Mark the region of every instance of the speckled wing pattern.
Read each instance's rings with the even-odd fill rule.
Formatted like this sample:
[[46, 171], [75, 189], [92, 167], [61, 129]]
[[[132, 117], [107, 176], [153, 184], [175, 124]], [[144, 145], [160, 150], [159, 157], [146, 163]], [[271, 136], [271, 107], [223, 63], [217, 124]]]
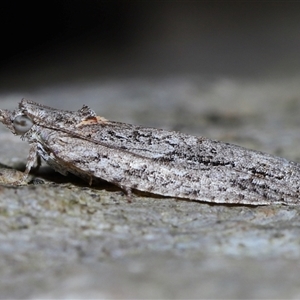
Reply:
[[257, 151], [247, 149], [234, 145], [211, 140], [203, 137], [197, 137], [177, 132], [151, 128], [146, 128], [129, 124], [111, 121], [99, 116], [86, 106], [76, 112], [57, 110], [23, 99], [18, 109], [12, 112], [0, 110], [0, 121], [15, 133], [13, 123], [16, 116], [22, 115], [29, 119], [34, 125], [21, 136], [32, 145], [26, 169], [30, 169], [36, 159], [36, 155], [41, 157], [52, 167], [63, 174], [72, 173], [86, 179], [91, 183], [96, 179], [102, 179], [117, 185], [129, 193], [134, 189], [161, 195], [217, 203], [247, 204], [252, 205], [277, 204], [298, 205], [300, 186], [300, 164]]

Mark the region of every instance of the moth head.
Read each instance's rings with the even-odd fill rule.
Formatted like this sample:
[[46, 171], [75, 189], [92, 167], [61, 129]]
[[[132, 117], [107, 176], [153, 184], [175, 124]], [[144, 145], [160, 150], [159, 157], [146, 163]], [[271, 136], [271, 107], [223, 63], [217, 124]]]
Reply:
[[29, 117], [23, 114], [20, 114], [20, 112], [17, 113], [13, 111], [13, 112], [6, 110], [0, 110], [0, 122], [2, 123], [15, 134], [18, 135], [22, 135], [29, 131], [34, 123], [33, 122]]

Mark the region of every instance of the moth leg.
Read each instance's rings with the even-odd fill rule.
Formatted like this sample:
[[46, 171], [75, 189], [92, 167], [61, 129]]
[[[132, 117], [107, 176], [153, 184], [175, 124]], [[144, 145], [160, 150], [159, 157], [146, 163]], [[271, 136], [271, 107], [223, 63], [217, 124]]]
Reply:
[[31, 168], [34, 172], [37, 172], [39, 169], [41, 165], [41, 159], [40, 155], [37, 154], [36, 157], [36, 166]]
[[130, 187], [128, 187], [119, 183], [120, 180], [114, 179], [116, 180], [114, 180], [110, 182], [118, 187], [124, 192], [128, 202], [132, 202], [133, 195], [132, 190], [132, 188]]
[[23, 178], [20, 180], [15, 182], [14, 184], [17, 185], [21, 185], [25, 183], [30, 171], [36, 162], [37, 162], [37, 167], [35, 168], [39, 168], [41, 161], [37, 151], [37, 144], [33, 144], [29, 151], [29, 156], [28, 154], [27, 161], [25, 170], [23, 173]]
[[89, 186], [92, 186], [93, 182], [93, 177], [91, 175], [89, 178]]
[[128, 187], [121, 185], [118, 186], [124, 191], [128, 202], [131, 203], [132, 201], [133, 195], [132, 190], [133, 189]]

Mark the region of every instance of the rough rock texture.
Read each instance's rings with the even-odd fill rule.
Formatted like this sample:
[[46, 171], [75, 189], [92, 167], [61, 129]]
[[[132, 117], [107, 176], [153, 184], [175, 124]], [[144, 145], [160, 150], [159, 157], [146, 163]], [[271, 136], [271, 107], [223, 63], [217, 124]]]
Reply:
[[[104, 298], [108, 299], [129, 298], [289, 298], [300, 298], [299, 274], [300, 242], [300, 206], [267, 206], [258, 207], [217, 205], [136, 194], [130, 203], [123, 192], [106, 183], [93, 188], [72, 176], [64, 177], [43, 166], [39, 172], [28, 185], [17, 187], [8, 186], [11, 179], [20, 175], [16, 170], [0, 169], [0, 298]], [[51, 106], [74, 110], [86, 104], [105, 117], [110, 119], [144, 125], [172, 129], [234, 143], [285, 157], [292, 160], [300, 160], [300, 137], [299, 133], [300, 93], [299, 78], [263, 81], [221, 80], [205, 80], [201, 78], [176, 77], [157, 80], [130, 80], [51, 88], [35, 91], [28, 95], [1, 95], [1, 108], [14, 108], [23, 96]], [[8, 166], [23, 170], [29, 146], [0, 126], [0, 162], [4, 168]]]

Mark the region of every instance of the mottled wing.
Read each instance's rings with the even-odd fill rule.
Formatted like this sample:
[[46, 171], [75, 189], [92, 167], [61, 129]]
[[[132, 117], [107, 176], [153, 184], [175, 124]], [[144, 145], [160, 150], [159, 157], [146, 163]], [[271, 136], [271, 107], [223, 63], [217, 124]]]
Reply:
[[[211, 140], [206, 138], [191, 136], [186, 134], [158, 129], [141, 127], [123, 123], [107, 121], [107, 123], [84, 126], [77, 133], [112, 149], [111, 153], [117, 150], [134, 160], [138, 157], [147, 159], [144, 164], [155, 164], [157, 171], [162, 167], [167, 166], [174, 174], [180, 170], [182, 187], [186, 181], [191, 187], [195, 182], [199, 189], [195, 194], [197, 199], [201, 198], [201, 190], [203, 194], [208, 185], [217, 190], [221, 195], [232, 194], [232, 196], [244, 199], [252, 195], [256, 195], [258, 201], [262, 199], [279, 203], [287, 201], [295, 202], [299, 195], [300, 166], [296, 163], [257, 151], [250, 150], [234, 145]], [[180, 195], [185, 197], [189, 195]]]

